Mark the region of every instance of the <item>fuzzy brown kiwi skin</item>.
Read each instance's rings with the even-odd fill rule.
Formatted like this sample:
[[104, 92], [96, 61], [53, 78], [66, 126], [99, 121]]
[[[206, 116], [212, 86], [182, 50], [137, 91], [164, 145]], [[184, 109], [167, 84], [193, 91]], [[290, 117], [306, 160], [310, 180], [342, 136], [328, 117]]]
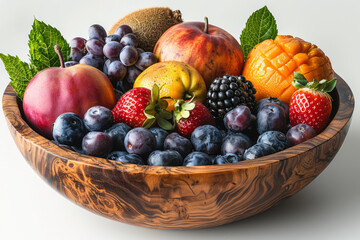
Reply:
[[167, 7], [152, 7], [138, 10], [128, 14], [116, 22], [111, 28], [108, 33], [109, 35], [114, 33], [118, 26], [125, 24], [129, 25], [132, 29], [134, 33], [139, 39], [139, 46], [137, 47], [144, 49], [145, 51], [152, 52], [157, 41], [166, 30], [176, 24], [183, 22], [180, 10], [173, 11]]

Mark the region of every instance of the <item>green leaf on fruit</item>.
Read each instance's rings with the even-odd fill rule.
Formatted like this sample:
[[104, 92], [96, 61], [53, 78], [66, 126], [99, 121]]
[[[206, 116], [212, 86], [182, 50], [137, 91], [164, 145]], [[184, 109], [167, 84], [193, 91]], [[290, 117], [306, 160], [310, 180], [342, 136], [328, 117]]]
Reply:
[[334, 87], [335, 88], [337, 80], [335, 79], [333, 79], [325, 83], [325, 87], [323, 88], [323, 92], [329, 92], [333, 91]]
[[147, 128], [149, 128], [155, 123], [156, 119], [154, 118], [149, 118], [143, 123], [142, 127], [149, 129]]
[[23, 62], [16, 55], [16, 57], [9, 55], [5, 55], [0, 53], [0, 57], [4, 64], [5, 68], [9, 75], [10, 79], [10, 84], [13, 88], [20, 100], [21, 99], [22, 101], [26, 87], [28, 84], [30, 80], [36, 73], [35, 69], [32, 66], [27, 63]]
[[38, 72], [46, 68], [53, 67], [60, 67], [60, 61], [58, 56], [54, 49], [54, 45], [60, 45], [62, 53], [65, 62], [70, 60], [70, 46], [61, 34], [59, 30], [41, 21], [38, 21], [35, 17], [29, 36], [29, 40], [28, 44], [30, 49], [29, 51], [30, 55], [30, 60], [31, 64], [35, 67], [36, 71]]
[[278, 33], [276, 21], [274, 17], [268, 9], [266, 5], [264, 7], [254, 12], [248, 19], [246, 23], [246, 27], [243, 30], [240, 37], [241, 46], [244, 53], [245, 60], [246, 59], [250, 51], [259, 43], [265, 40], [270, 39], [275, 39]]
[[170, 122], [163, 118], [157, 118], [157, 122], [160, 127], [166, 130], [171, 130], [173, 129], [173, 125]]

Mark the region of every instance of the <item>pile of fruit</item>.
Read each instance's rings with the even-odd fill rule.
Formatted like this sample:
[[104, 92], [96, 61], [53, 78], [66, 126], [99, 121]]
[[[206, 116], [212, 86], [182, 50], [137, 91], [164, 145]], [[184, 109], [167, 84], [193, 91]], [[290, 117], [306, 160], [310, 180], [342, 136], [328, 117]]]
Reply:
[[[164, 8], [143, 9], [128, 15], [116, 23], [108, 34], [104, 28], [97, 24], [90, 26], [88, 39], [75, 36], [68, 45], [57, 30], [35, 19], [30, 38], [30, 65], [22, 62], [16, 57], [0, 55], [11, 78], [11, 84], [22, 101], [25, 118], [32, 128], [55, 143], [80, 153], [125, 163], [160, 166], [192, 166], [233, 163], [269, 155], [305, 141], [315, 136], [325, 128], [329, 120], [333, 102], [329, 95], [336, 85], [330, 60], [317, 46], [298, 38], [278, 34], [275, 20], [266, 6], [251, 15], [240, 38], [241, 44], [225, 30], [209, 24], [207, 18], [202, 22], [182, 22], [180, 12]], [[42, 44], [55, 49], [44, 52], [37, 41], [43, 40]], [[55, 45], [52, 39], [46, 39], [48, 31], [58, 38]], [[259, 38], [253, 39], [254, 32], [258, 31]], [[20, 74], [12, 69], [24, 69]], [[44, 62], [45, 57], [54, 62]], [[146, 37], [150, 31], [152, 36]]]

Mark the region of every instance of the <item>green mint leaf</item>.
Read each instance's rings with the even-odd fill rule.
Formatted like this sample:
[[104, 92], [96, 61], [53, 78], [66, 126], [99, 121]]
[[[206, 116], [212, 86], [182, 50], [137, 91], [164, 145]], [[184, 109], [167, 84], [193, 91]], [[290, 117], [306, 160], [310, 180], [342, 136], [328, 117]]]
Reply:
[[275, 39], [278, 33], [276, 21], [274, 17], [268, 9], [266, 5], [264, 7], [254, 12], [248, 19], [246, 23], [246, 26], [241, 33], [240, 40], [245, 59], [249, 53], [253, 48], [255, 46], [263, 41], [267, 39]]
[[36, 70], [38, 72], [46, 68], [53, 67], [60, 67], [60, 62], [59, 58], [54, 49], [55, 44], [61, 47], [62, 54], [65, 62], [70, 60], [70, 46], [61, 34], [57, 29], [40, 21], [35, 18], [29, 36], [29, 40], [28, 44], [30, 49], [30, 61]]
[[9, 75], [10, 79], [10, 84], [13, 88], [19, 98], [22, 100], [27, 85], [36, 73], [35, 69], [33, 69], [28, 63], [22, 62], [16, 55], [16, 57], [9, 55], [5, 55], [0, 53], [0, 57], [4, 64], [5, 68]]

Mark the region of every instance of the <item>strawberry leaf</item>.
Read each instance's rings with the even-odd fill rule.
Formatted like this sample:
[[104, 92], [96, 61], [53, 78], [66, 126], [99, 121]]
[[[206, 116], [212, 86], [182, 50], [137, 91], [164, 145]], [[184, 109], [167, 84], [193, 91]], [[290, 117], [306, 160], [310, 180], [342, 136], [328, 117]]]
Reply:
[[165, 119], [169, 120], [173, 118], [173, 115], [169, 112], [165, 110], [161, 110], [159, 114], [160, 117]]
[[156, 119], [154, 118], [149, 118], [143, 123], [142, 127], [149, 129], [147, 128], [149, 128], [155, 123]]
[[172, 130], [173, 128], [173, 124], [172, 124], [168, 121], [163, 118], [157, 118], [157, 122], [160, 127], [166, 130]]
[[335, 88], [337, 80], [336, 79], [332, 79], [331, 81], [326, 82], [325, 86], [323, 90], [323, 92], [330, 92]]
[[151, 100], [153, 102], [157, 102], [159, 100], [160, 90], [158, 86], [159, 85], [154, 84], [153, 89], [152, 87]]

